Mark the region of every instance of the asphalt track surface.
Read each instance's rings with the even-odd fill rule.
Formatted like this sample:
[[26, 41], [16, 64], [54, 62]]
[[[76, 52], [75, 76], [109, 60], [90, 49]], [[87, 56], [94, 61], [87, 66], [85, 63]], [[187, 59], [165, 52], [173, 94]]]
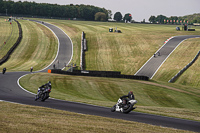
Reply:
[[[151, 80], [161, 66], [174, 50], [185, 40], [191, 38], [196, 38], [200, 37], [200, 35], [192, 35], [188, 36], [177, 36], [170, 38], [168, 42], [164, 43], [166, 44], [162, 46], [156, 53], [155, 58], [153, 54], [152, 57], [141, 67], [142, 68], [138, 70], [135, 75], [147, 76], [147, 78], [148, 76]], [[160, 52], [160, 56], [158, 56], [158, 52]]]
[[[56, 109], [62, 110], [79, 113], [113, 118], [139, 122], [155, 125], [165, 127], [169, 127], [177, 129], [187, 130], [191, 131], [200, 132], [200, 122], [193, 121], [174, 118], [167, 117], [148, 114], [135, 112], [133, 110], [132, 112], [128, 114], [124, 114], [119, 112], [112, 112], [111, 113], [110, 108], [91, 105], [81, 103], [77, 103], [68, 101], [64, 101], [50, 98], [48, 99], [44, 102], [38, 101], [34, 101], [34, 96], [36, 96], [32, 93], [28, 92], [19, 86], [18, 83], [19, 77], [24, 76], [22, 75], [30, 74], [30, 72], [8, 72], [3, 75], [4, 74], [0, 74], [0, 101], [5, 101], [29, 105], [46, 107]], [[59, 49], [62, 49], [62, 51], [60, 50], [58, 55], [54, 61], [46, 68], [41, 71], [46, 71], [50, 68], [52, 68], [52, 64], [56, 63], [57, 60], [60, 60], [60, 64], [63, 63], [69, 62], [71, 59], [72, 52], [68, 49], [72, 49], [72, 43], [68, 36], [61, 30], [57, 27], [50, 24], [44, 23], [44, 25], [50, 28], [55, 34], [58, 38], [58, 39], [62, 38], [59, 41], [60, 45]], [[65, 61], [61, 61], [63, 57], [67, 57], [68, 58], [63, 60]], [[69, 54], [65, 51], [69, 50]], [[62, 64], [58, 67], [62, 68]], [[37, 92], [37, 87], [36, 90]]]

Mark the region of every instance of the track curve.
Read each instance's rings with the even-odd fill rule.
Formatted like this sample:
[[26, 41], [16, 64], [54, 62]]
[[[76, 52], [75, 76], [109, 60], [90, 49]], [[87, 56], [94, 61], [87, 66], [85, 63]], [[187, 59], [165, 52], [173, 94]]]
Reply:
[[[20, 77], [27, 74], [31, 74], [28, 72], [9, 72], [4, 75], [0, 73], [0, 101], [6, 101], [30, 105], [40, 106], [57, 109], [63, 110], [80, 113], [100, 116], [113, 118], [126, 120], [139, 122], [151, 124], [155, 125], [180, 129], [193, 131], [200, 132], [200, 122], [179, 119], [167, 117], [153, 115], [149, 114], [133, 112], [126, 114], [114, 112], [114, 113], [110, 111], [110, 108], [103, 107], [85, 104], [59, 100], [53, 99], [51, 98], [44, 102], [36, 101], [34, 101], [34, 95], [25, 91], [19, 87], [17, 82], [19, 78]], [[71, 48], [70, 49], [70, 45], [72, 46], [70, 39], [64, 32], [57, 27], [53, 25], [45, 23], [46, 24], [45, 26], [49, 27], [55, 34], [58, 37], [60, 44], [59, 51], [59, 52], [55, 60], [48, 67], [41, 71], [45, 71], [49, 68], [52, 68], [52, 64], [56, 63], [57, 60], [61, 61], [64, 53], [69, 55], [65, 56], [63, 57], [69, 57], [69, 58], [65, 58], [63, 62], [64, 63], [71, 60], [70, 58], [70, 54], [72, 55], [72, 50], [70, 53]], [[65, 50], [70, 50], [68, 54]], [[66, 40], [68, 40], [67, 42], [66, 44]], [[63, 66], [58, 66], [61, 67]]]

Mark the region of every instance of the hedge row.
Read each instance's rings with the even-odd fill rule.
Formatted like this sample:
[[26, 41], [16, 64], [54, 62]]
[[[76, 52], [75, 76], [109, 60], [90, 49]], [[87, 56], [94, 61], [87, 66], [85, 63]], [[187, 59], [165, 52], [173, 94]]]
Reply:
[[13, 21], [17, 22], [19, 31], [19, 36], [16, 42], [15, 43], [10, 49], [5, 56], [1, 59], [0, 60], [0, 65], [1, 65], [7, 61], [14, 50], [20, 43], [22, 38], [22, 31], [21, 24], [16, 20]]
[[122, 75], [121, 72], [115, 71], [93, 71], [79, 70], [75, 70], [72, 72], [64, 71], [60, 69], [51, 69], [51, 73], [63, 74], [70, 75], [85, 76], [101, 77], [117, 78], [135, 79], [138, 80], [144, 80], [148, 81], [149, 79], [149, 77], [145, 76], [128, 75]]

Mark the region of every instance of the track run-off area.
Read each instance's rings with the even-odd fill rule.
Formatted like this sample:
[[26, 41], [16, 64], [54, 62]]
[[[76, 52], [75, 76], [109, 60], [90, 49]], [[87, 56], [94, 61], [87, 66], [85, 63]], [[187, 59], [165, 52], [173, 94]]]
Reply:
[[[110, 111], [110, 108], [91, 105], [86, 104], [67, 101], [59, 100], [51, 98], [44, 102], [35, 102], [34, 99], [35, 94], [31, 93], [27, 91], [19, 85], [20, 78], [31, 73], [29, 72], [8, 72], [4, 75], [0, 73], [0, 101], [4, 101], [23, 104], [46, 107], [73, 112], [85, 114], [94, 115], [113, 118], [139, 122], [155, 125], [166, 127], [169, 127], [177, 129], [187, 130], [191, 131], [200, 132], [200, 122], [193, 121], [174, 118], [154, 115], [142, 113], [135, 112], [133, 111], [128, 114], [118, 113], [116, 112], [114, 113]], [[177, 36], [172, 38], [156, 52], [160, 52], [161, 55], [156, 57], [152, 56], [135, 75], [143, 75], [152, 78], [156, 72], [164, 62], [182, 41], [189, 38], [195, 38], [200, 36]], [[59, 43], [58, 53], [56, 57], [49, 66], [38, 72], [47, 72], [48, 69], [52, 69], [55, 63], [60, 62], [58, 68], [62, 69], [66, 65], [71, 61], [73, 53], [73, 45], [71, 39], [59, 28], [51, 24], [39, 21], [35, 22], [40, 23], [47, 27], [57, 36]]]

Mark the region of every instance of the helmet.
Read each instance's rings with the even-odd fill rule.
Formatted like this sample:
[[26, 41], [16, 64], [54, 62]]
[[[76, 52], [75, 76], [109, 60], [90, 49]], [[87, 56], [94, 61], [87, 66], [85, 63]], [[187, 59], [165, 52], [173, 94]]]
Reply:
[[51, 85], [51, 81], [48, 81], [48, 84]]
[[129, 91], [128, 95], [133, 95], [133, 92], [131, 91]]

